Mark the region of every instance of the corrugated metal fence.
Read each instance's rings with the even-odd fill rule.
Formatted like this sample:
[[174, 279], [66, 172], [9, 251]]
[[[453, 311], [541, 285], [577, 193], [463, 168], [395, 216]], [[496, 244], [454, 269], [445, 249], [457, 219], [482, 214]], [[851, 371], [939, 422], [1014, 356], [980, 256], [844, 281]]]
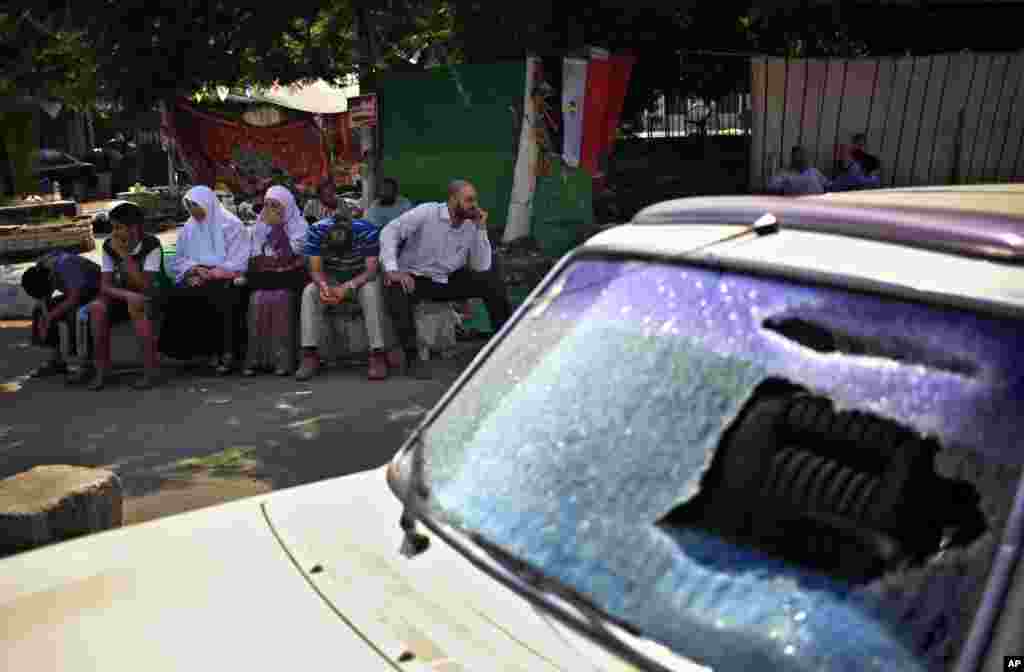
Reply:
[[882, 186], [1021, 181], [1024, 155], [1024, 51], [1012, 53], [964, 53], [919, 57], [842, 60], [752, 58], [752, 110], [751, 189], [762, 191], [769, 177], [788, 161], [790, 149], [797, 144], [805, 148], [813, 164], [830, 176], [834, 173], [836, 144], [849, 142], [853, 133], [867, 133], [867, 150], [882, 160]]

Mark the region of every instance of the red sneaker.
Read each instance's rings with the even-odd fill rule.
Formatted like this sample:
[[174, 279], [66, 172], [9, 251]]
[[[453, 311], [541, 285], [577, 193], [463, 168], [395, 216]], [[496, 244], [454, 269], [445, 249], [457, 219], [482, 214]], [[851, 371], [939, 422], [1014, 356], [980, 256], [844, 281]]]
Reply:
[[368, 372], [367, 376], [369, 380], [382, 380], [388, 378], [388, 362], [384, 353], [380, 352], [374, 352], [369, 355]]
[[296, 379], [300, 381], [305, 381], [309, 380], [316, 374], [320, 367], [320, 360], [317, 351], [312, 351], [304, 353], [301, 366], [299, 370], [296, 374]]
[[405, 372], [406, 364], [406, 356], [404, 351], [400, 348], [395, 348], [387, 352], [386, 357], [387, 364], [389, 368], [394, 370], [400, 374]]

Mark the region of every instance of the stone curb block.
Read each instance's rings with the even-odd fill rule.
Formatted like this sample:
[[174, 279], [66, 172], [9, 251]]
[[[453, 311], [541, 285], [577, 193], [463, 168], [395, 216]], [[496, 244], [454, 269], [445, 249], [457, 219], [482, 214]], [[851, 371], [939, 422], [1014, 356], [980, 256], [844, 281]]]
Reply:
[[123, 490], [120, 480], [115, 473], [107, 470], [65, 465], [42, 465], [0, 481], [0, 553], [5, 554], [23, 551], [87, 534], [119, 527], [123, 524]]

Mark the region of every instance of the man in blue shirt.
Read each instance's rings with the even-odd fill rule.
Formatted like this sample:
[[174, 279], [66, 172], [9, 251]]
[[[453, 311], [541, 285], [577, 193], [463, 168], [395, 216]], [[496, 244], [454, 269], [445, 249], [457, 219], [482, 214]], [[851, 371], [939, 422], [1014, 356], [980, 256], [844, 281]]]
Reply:
[[389, 223], [412, 208], [412, 204], [406, 197], [399, 195], [399, 185], [397, 179], [386, 177], [379, 182], [378, 197], [371, 205], [366, 214], [366, 219], [372, 222], [379, 230]]
[[398, 353], [387, 352], [388, 331], [390, 327], [383, 299], [383, 289], [378, 267], [379, 245], [379, 231], [371, 222], [361, 219], [352, 220], [343, 207], [333, 217], [317, 222], [308, 230], [304, 252], [309, 260], [312, 281], [303, 291], [301, 311], [301, 343], [303, 350], [303, 362], [295, 377], [299, 380], [307, 380], [314, 376], [320, 367], [320, 350], [334, 321], [325, 319], [335, 307], [345, 302], [358, 301], [362, 309], [370, 351], [367, 376], [371, 381], [387, 378], [389, 366], [398, 367], [402, 365]]
[[80, 307], [87, 305], [97, 297], [100, 284], [100, 267], [93, 261], [72, 253], [58, 251], [47, 254], [23, 274], [21, 284], [26, 293], [39, 302], [33, 321], [33, 343], [54, 347], [51, 361], [38, 369], [34, 375], [38, 377], [48, 376], [66, 372], [67, 366], [60, 351], [56, 325], [63, 320], [69, 322], [70, 334], [75, 334], [73, 320]]

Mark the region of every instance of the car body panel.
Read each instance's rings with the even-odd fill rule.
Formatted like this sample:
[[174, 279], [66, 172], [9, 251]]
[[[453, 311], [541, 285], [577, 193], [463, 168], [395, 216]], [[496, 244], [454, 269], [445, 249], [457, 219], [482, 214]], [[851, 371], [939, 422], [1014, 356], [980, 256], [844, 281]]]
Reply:
[[45, 177], [51, 180], [59, 180], [72, 181], [81, 179], [90, 180], [95, 179], [96, 168], [94, 164], [81, 161], [63, 152], [52, 150], [41, 150], [32, 156], [32, 174], [40, 178]]
[[44, 671], [213, 670], [279, 670], [394, 669], [351, 631], [307, 584], [273, 535], [255, 498], [119, 529], [16, 555], [0, 562], [0, 645], [3, 669]]

